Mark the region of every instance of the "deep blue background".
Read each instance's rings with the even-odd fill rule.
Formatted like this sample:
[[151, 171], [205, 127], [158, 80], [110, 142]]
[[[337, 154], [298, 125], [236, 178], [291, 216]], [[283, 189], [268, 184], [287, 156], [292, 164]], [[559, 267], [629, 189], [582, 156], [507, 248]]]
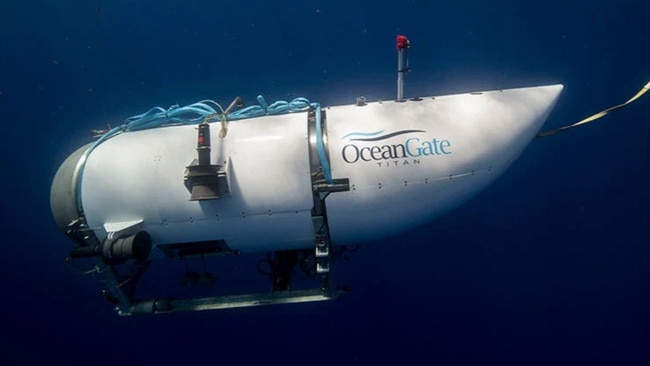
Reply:
[[42, 1], [3, 1], [0, 5], [0, 110], [3, 121], [1, 150], [3, 179], [0, 332], [2, 365], [65, 361], [70, 365], [95, 365], [174, 362], [269, 362], [275, 364], [367, 364], [381, 361], [404, 364], [645, 365], [650, 359], [650, 231], [649, 220], [650, 96], [593, 124], [548, 139], [536, 140], [504, 176], [469, 203], [436, 222], [402, 236], [367, 245], [337, 268], [337, 281], [350, 285], [354, 291], [333, 302], [146, 317], [118, 317], [98, 292], [102, 285], [66, 272], [62, 262], [72, 245], [55, 226], [49, 207], [49, 186], [58, 166], [69, 153], [88, 140], [88, 129], [114, 125], [153, 106], [185, 105], [208, 97], [226, 104], [239, 94], [249, 101], [261, 93], [270, 101], [303, 96], [326, 105], [349, 103], [362, 94], [372, 100], [394, 98], [396, 33], [410, 36], [412, 73], [407, 76], [406, 96], [412, 96], [559, 83], [566, 87], [546, 127], [557, 127], [626, 100], [650, 79], [650, 32], [647, 26], [650, 4], [647, 0], [595, 1], [266, 1]]

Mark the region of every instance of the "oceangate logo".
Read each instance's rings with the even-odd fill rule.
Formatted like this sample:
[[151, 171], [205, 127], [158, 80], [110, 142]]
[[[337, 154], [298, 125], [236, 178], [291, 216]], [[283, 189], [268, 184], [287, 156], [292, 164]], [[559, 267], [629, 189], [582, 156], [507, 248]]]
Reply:
[[[382, 130], [373, 132], [356, 132], [348, 133], [340, 139], [351, 142], [342, 148], [342, 157], [345, 162], [352, 164], [362, 161], [369, 162], [375, 162], [379, 167], [388, 166], [419, 164], [422, 157], [429, 157], [447, 155], [451, 154], [451, 141], [444, 139], [426, 137], [427, 131], [421, 130], [409, 129], [385, 133], [386, 130]], [[390, 144], [383, 144], [379, 141], [394, 139], [399, 136], [403, 136], [401, 142]]]

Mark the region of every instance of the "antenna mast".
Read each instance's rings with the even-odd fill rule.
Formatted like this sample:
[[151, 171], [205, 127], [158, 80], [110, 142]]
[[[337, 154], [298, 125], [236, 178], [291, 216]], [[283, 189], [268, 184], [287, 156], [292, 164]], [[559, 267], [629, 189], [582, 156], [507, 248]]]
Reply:
[[408, 50], [410, 47], [410, 42], [406, 36], [402, 35], [397, 35], [396, 41], [397, 45], [396, 46], [398, 53], [398, 63], [397, 94], [396, 102], [404, 102], [403, 93], [403, 77], [404, 73], [407, 73], [411, 70], [408, 66]]

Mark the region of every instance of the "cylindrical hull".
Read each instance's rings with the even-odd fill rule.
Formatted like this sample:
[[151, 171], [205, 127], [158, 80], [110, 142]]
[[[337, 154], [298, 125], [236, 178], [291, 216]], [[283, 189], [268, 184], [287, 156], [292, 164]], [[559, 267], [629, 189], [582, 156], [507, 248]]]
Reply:
[[[114, 226], [137, 221], [140, 229], [148, 233], [154, 246], [215, 240], [223, 241], [230, 249], [245, 252], [310, 248], [314, 247], [314, 188], [310, 158], [315, 156], [308, 126], [307, 111], [229, 122], [227, 137], [220, 139], [218, 123], [212, 127], [210, 160], [223, 170], [220, 199], [191, 200], [191, 191], [186, 183], [187, 170], [196, 158], [196, 126], [174, 126], [122, 133], [103, 142], [89, 153], [81, 172], [71, 168], [80, 164], [66, 163], [52, 185], [52, 206], [59, 226], [72, 219], [73, 204], [62, 204], [61, 195], [77, 201], [89, 227], [101, 241]], [[326, 220], [333, 245], [342, 245], [375, 240], [402, 232], [436, 218], [467, 200], [499, 176], [522, 152], [542, 126], [562, 89], [561, 85], [446, 96], [401, 102], [382, 102], [324, 108], [323, 138], [333, 179], [349, 179], [349, 190], [329, 193], [325, 200]], [[75, 181], [70, 174], [81, 174], [78, 189], [72, 191]]]

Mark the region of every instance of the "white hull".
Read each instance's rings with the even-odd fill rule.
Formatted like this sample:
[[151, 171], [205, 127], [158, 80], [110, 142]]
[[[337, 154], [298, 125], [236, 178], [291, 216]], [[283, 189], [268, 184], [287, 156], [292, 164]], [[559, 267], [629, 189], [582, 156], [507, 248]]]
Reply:
[[[327, 118], [325, 139], [333, 179], [349, 178], [349, 191], [331, 193], [325, 200], [332, 244], [341, 245], [371, 241], [400, 233], [434, 219], [466, 201], [497, 178], [518, 157], [540, 129], [555, 103], [562, 85], [548, 86], [445, 96], [405, 102], [381, 102], [325, 108]], [[310, 145], [305, 111], [229, 122], [227, 138], [219, 139], [219, 128], [212, 128], [212, 161], [223, 165], [228, 181], [227, 194], [218, 200], [190, 201], [188, 189], [183, 183], [185, 169], [196, 157], [196, 126], [175, 126], [119, 134], [98, 145], [88, 156], [81, 181], [81, 203], [86, 220], [100, 240], [106, 237], [109, 228], [137, 221], [140, 229], [150, 233], [153, 245], [223, 239], [231, 249], [246, 252], [308, 248], [314, 246], [313, 206], [309, 154]]]

